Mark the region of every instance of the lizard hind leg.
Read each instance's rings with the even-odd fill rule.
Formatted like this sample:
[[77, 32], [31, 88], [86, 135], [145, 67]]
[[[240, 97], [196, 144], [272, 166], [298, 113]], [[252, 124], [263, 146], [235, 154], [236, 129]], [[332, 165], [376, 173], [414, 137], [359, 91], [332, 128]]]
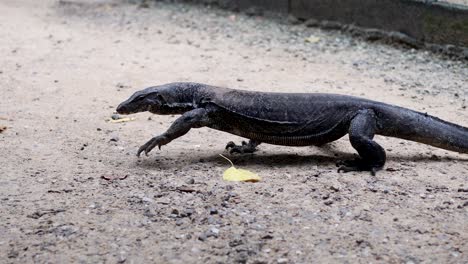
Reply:
[[349, 137], [351, 144], [357, 151], [360, 157], [354, 160], [346, 161], [339, 163], [339, 167], [338, 172], [361, 171], [370, 171], [372, 175], [375, 175], [376, 171], [381, 170], [385, 164], [386, 156], [384, 149], [377, 143], [373, 139], [377, 127], [375, 114], [373, 110], [360, 110], [356, 116], [351, 120], [349, 131]]
[[229, 151], [230, 154], [237, 153], [243, 154], [246, 153], [252, 153], [258, 150], [257, 149], [256, 147], [260, 144], [260, 142], [252, 140], [249, 140], [249, 142], [242, 141], [242, 145], [237, 145], [233, 142], [232, 141], [228, 142], [225, 148], [225, 149]]

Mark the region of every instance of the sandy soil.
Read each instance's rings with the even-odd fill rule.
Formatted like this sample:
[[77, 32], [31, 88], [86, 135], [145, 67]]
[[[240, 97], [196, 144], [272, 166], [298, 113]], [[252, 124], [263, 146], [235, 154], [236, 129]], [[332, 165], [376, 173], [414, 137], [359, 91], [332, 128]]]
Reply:
[[[242, 139], [231, 135], [203, 128], [193, 131], [146, 158], [135, 158], [136, 149], [153, 135], [162, 133], [176, 117], [138, 114], [135, 121], [117, 124], [107, 122], [118, 104], [135, 91], [147, 86], [176, 81], [193, 81], [250, 90], [345, 93], [396, 104], [432, 114], [459, 124], [468, 125], [466, 104], [468, 69], [466, 62], [452, 61], [429, 53], [361, 41], [340, 33], [289, 25], [284, 22], [188, 5], [155, 3], [150, 9], [115, 1], [2, 0], [0, 4], [0, 92], [0, 126], [8, 126], [0, 135], [0, 263], [149, 263], [309, 263], [313, 262], [364, 263], [467, 263], [468, 256], [468, 156], [396, 139], [376, 137], [388, 152], [387, 168], [374, 177], [367, 173], [336, 173], [335, 161], [351, 157], [354, 153], [346, 137], [322, 149], [313, 147], [293, 148], [265, 145], [254, 155], [230, 156], [236, 165], [256, 172], [264, 178], [260, 183], [230, 183], [222, 181], [221, 174], [229, 165], [220, 156], [227, 141]], [[314, 37], [314, 44], [303, 41], [310, 36]], [[102, 177], [122, 178], [110, 181]]]

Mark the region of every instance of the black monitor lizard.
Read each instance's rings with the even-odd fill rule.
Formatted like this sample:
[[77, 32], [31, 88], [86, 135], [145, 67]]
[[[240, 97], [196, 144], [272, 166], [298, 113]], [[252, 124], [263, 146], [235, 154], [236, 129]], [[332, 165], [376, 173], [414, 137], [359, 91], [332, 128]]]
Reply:
[[144, 151], [146, 155], [156, 146], [160, 147], [185, 134], [192, 128], [208, 127], [250, 139], [239, 146], [230, 141], [226, 147], [231, 152], [252, 153], [260, 143], [290, 146], [322, 145], [336, 140], [348, 134], [351, 144], [359, 154], [359, 159], [341, 162], [338, 171], [369, 171], [373, 174], [384, 167], [386, 154], [383, 148], [373, 140], [374, 134], [410, 140], [461, 153], [468, 153], [468, 128], [457, 125], [423, 113], [396, 106], [361, 98], [343, 95], [319, 93], [277, 93], [246, 91], [217, 87], [195, 83], [171, 83], [144, 89], [137, 92], [118, 106], [117, 112], [121, 114], [130, 114], [147, 111], [156, 114], [182, 114], [165, 133], [154, 137], [138, 149], [137, 157]]

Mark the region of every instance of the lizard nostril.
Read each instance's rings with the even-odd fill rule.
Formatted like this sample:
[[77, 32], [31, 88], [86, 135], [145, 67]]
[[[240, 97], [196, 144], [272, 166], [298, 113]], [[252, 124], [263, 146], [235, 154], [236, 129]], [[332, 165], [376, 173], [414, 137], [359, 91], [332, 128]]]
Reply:
[[122, 104], [121, 104], [117, 107], [116, 111], [120, 114], [124, 114], [126, 111], [126, 107]]

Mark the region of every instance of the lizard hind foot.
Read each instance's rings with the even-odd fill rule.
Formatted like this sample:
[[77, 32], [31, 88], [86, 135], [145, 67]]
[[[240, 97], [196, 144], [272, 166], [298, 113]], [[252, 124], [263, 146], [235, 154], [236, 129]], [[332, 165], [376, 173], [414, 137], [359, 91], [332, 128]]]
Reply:
[[359, 158], [352, 160], [340, 161], [336, 164], [339, 168], [338, 167], [338, 172], [345, 172], [343, 173], [354, 171], [369, 171], [373, 177], [374, 176], [375, 176], [377, 171], [381, 170], [383, 166], [378, 166], [371, 164], [367, 163], [363, 160]]
[[251, 141], [248, 142], [242, 141], [242, 145], [237, 145], [233, 142], [231, 141], [229, 142], [228, 142], [225, 148], [225, 149], [229, 151], [230, 154], [237, 153], [241, 154], [248, 153], [252, 153], [256, 151], [257, 150], [256, 145], [257, 147], [258, 143]]

